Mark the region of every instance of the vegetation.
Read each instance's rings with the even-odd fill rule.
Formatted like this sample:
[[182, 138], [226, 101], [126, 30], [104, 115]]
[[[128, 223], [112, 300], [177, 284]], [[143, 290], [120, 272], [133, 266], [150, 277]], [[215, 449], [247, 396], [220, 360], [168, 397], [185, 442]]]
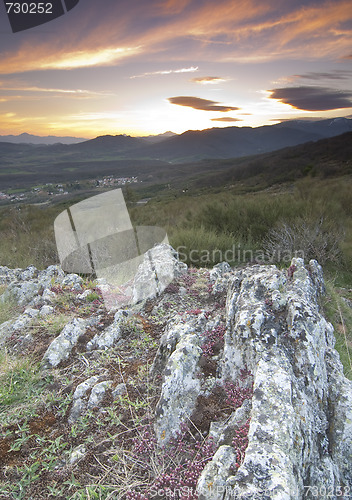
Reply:
[[[350, 194], [351, 176], [322, 179], [308, 175], [294, 183], [279, 184], [267, 189], [244, 193], [238, 183], [231, 187], [224, 187], [219, 193], [217, 189], [187, 193], [168, 192], [166, 196], [156, 196], [145, 205], [138, 206], [129, 201], [129, 211], [133, 225], [152, 225], [161, 226], [167, 231], [170, 243], [179, 251], [180, 259], [190, 265], [198, 267], [210, 267], [224, 259], [232, 265], [241, 265], [247, 262], [264, 262], [287, 266], [295, 255], [304, 257], [306, 261], [315, 257], [324, 267], [325, 277], [333, 283], [328, 289], [334, 304], [341, 288], [350, 289], [352, 280], [352, 198]], [[0, 264], [12, 267], [25, 267], [33, 263], [39, 269], [58, 262], [53, 227], [54, 218], [67, 207], [62, 203], [55, 206], [28, 206], [4, 207], [0, 209]], [[347, 341], [342, 338], [337, 342], [341, 344], [340, 352], [347, 372], [350, 360], [341, 352], [352, 338], [352, 323], [345, 307], [341, 303], [337, 309], [343, 320]], [[12, 309], [12, 305], [0, 304], [0, 318], [6, 318]], [[96, 297], [93, 289], [87, 300], [95, 301]], [[135, 194], [129, 188], [129, 199], [133, 199]]]
[[20, 308], [14, 300], [4, 300], [2, 299], [2, 295], [6, 288], [6, 286], [4, 285], [0, 285], [0, 325], [5, 322], [9, 320], [15, 316], [20, 312]]
[[57, 208], [49, 207], [41, 208], [36, 206], [26, 205], [20, 205], [12, 207], [4, 207], [0, 209], [0, 232], [1, 236], [0, 240], [0, 265], [5, 265], [12, 268], [20, 267], [24, 268], [30, 265], [33, 265], [39, 268], [44, 268], [53, 263], [57, 263], [58, 259], [55, 241], [53, 223], [57, 212]]
[[[316, 258], [323, 264], [327, 263], [332, 270], [341, 274], [352, 268], [352, 202], [350, 194], [351, 179], [348, 177], [329, 180], [303, 179], [292, 185], [279, 186], [275, 189], [266, 190], [255, 193], [237, 194], [236, 188], [192, 196], [183, 195], [166, 202], [161, 198], [157, 198], [144, 206], [130, 209], [132, 219], [136, 225], [158, 225], [164, 227], [174, 248], [180, 248], [186, 256], [186, 263], [197, 265], [212, 265], [224, 259], [225, 251], [231, 249], [235, 246], [237, 250], [229, 260], [231, 264], [242, 263], [249, 260], [264, 260], [286, 264], [295, 252], [301, 251], [306, 259]], [[192, 261], [192, 250], [197, 250], [199, 257], [204, 250], [201, 262]], [[210, 251], [208, 261], [205, 255], [206, 250]]]
[[[173, 482], [182, 480], [192, 489], [200, 472], [213, 453], [211, 445], [192, 423], [172, 443], [168, 454], [161, 454], [156, 447], [151, 420], [160, 392], [160, 379], [149, 371], [161, 334], [162, 316], [151, 316], [148, 321], [143, 317], [126, 320], [123, 347], [101, 351], [89, 359], [78, 353], [73, 365], [60, 367], [47, 376], [40, 370], [38, 362], [47, 346], [45, 339], [55, 337], [73, 316], [88, 317], [102, 305], [94, 281], [85, 280], [85, 288], [90, 291], [82, 304], [70, 290], [59, 289], [54, 304], [57, 315], [33, 321], [28, 330], [38, 345], [34, 352], [19, 349], [17, 356], [4, 349], [0, 356], [0, 416], [3, 436], [0, 440], [0, 458], [4, 464], [0, 487], [0, 498], [18, 499], [33, 498], [107, 499], [112, 498], [141, 499], [155, 489], [168, 489]], [[144, 206], [133, 205], [131, 192], [129, 210], [134, 225], [156, 225], [166, 228], [170, 242], [179, 252], [181, 258], [191, 266], [210, 267], [225, 259], [232, 265], [241, 265], [247, 262], [267, 262], [286, 267], [296, 252], [301, 252], [305, 259], [316, 258], [324, 265], [327, 293], [323, 304], [327, 317], [335, 327], [336, 345], [347, 377], [352, 378], [352, 271], [352, 201], [350, 193], [351, 177], [320, 179], [309, 175], [304, 178], [262, 190], [254, 184], [248, 189], [238, 184], [218, 191], [209, 189], [195, 193], [168, 192], [166, 196], [157, 196]], [[22, 268], [32, 264], [41, 269], [58, 262], [53, 227], [54, 218], [66, 208], [65, 203], [54, 206], [27, 206], [3, 207], [0, 211], [0, 265]], [[67, 420], [72, 400], [72, 373], [82, 381], [93, 375], [105, 373], [114, 381], [114, 387], [123, 383], [127, 389], [126, 393], [106, 402], [101, 410], [93, 408], [74, 424], [68, 425]], [[209, 305], [213, 300], [201, 279], [190, 272], [183, 280], [169, 285], [170, 300], [167, 308], [176, 311], [179, 305], [172, 301], [172, 291], [184, 287], [187, 291], [184, 301], [188, 314], [200, 314], [195, 308], [201, 298]], [[207, 362], [222, 346], [224, 329], [222, 325], [204, 333], [203, 354]], [[16, 315], [19, 311], [15, 304], [1, 299], [6, 286], [0, 286], [0, 324]], [[247, 442], [248, 422], [239, 429], [233, 444], [237, 451], [238, 465], [243, 459]], [[230, 413], [236, 405], [234, 400], [245, 396], [235, 386], [225, 388], [225, 405]], [[82, 444], [88, 451], [85, 458], [71, 463], [72, 456]], [[112, 318], [101, 316], [101, 324], [111, 323]], [[12, 347], [18, 340], [10, 339]]]
[[326, 280], [327, 293], [324, 304], [324, 308], [326, 316], [331, 322], [333, 324], [336, 341], [335, 347], [339, 353], [341, 361], [344, 367], [344, 374], [352, 381], [352, 290], [336, 286], [333, 280]]

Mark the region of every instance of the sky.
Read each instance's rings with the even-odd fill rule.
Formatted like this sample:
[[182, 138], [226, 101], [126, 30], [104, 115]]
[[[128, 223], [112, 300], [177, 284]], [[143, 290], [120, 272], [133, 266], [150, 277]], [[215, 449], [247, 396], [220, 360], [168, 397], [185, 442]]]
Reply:
[[352, 5], [350, 0], [163, 0], [80, 0], [77, 6], [59, 18], [37, 27], [12, 34], [4, 3], [0, 2], [0, 135], [28, 133], [44, 136], [49, 135], [91, 138], [104, 134], [138, 136], [153, 135], [171, 131], [178, 133], [215, 127], [268, 125], [289, 119], [352, 116]]

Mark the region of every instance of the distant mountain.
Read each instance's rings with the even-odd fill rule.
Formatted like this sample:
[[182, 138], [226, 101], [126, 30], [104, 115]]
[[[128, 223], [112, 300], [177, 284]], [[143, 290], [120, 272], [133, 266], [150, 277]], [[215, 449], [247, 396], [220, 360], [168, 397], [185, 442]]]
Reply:
[[127, 151], [135, 150], [146, 145], [145, 139], [122, 135], [118, 135], [114, 136], [110, 135], [103, 135], [105, 136], [100, 136], [94, 139], [84, 141], [71, 147], [71, 151], [78, 151], [85, 152], [89, 151], [93, 153], [99, 153], [106, 152], [107, 154], [116, 153], [123, 153]]
[[352, 131], [352, 118], [339, 117], [341, 118], [326, 119], [317, 121], [313, 120], [292, 120], [285, 122], [280, 123], [277, 127], [283, 128], [288, 127], [292, 128], [293, 127], [302, 131], [312, 133], [318, 134], [325, 138], [337, 136], [349, 131]]
[[14, 135], [0, 136], [0, 142], [4, 142], [20, 144], [32, 144], [41, 145], [39, 144], [51, 145], [59, 143], [66, 144], [73, 144], [81, 142], [87, 140], [83, 138], [72, 137], [66, 136], [68, 137], [46, 136], [44, 137], [33, 135], [27, 133], [23, 133], [19, 135]]
[[141, 138], [150, 143], [155, 143], [163, 141], [163, 140], [174, 136], [178, 134], [176, 134], [170, 131], [167, 131], [167, 132], [160, 134], [156, 135], [142, 136]]
[[[113, 160], [157, 160], [177, 164], [195, 162], [207, 159], [223, 159], [238, 158], [271, 152], [284, 148], [339, 135], [352, 131], [352, 119], [346, 118], [336, 118], [325, 120], [314, 121], [300, 120], [293, 120], [273, 125], [262, 126], [256, 128], [235, 126], [222, 128], [214, 128], [198, 131], [191, 130], [179, 135], [170, 132], [152, 137], [133, 137], [125, 135], [106, 135], [74, 144], [68, 144], [56, 143], [52, 145], [39, 145], [22, 143], [18, 144], [0, 141], [0, 159], [10, 164], [21, 155], [25, 161], [27, 148], [32, 148], [31, 154], [37, 155], [47, 162], [60, 161]], [[23, 134], [19, 137], [36, 137]]]
[[197, 169], [202, 175], [197, 175], [188, 181], [188, 186], [197, 189], [204, 187], [219, 187], [239, 182], [253, 186], [258, 185], [264, 188], [277, 183], [293, 182], [298, 179], [307, 176], [322, 178], [338, 177], [352, 174], [352, 131], [343, 134], [275, 151], [269, 153], [241, 158], [222, 160], [206, 160], [196, 163]]
[[[320, 178], [347, 176], [352, 175], [352, 131], [341, 135], [310, 142], [262, 154], [228, 159], [217, 158], [174, 164], [160, 160], [143, 158], [139, 159], [123, 157], [122, 153], [114, 155], [107, 149], [100, 149], [100, 155], [95, 148], [97, 144], [101, 148], [106, 144], [106, 137], [91, 141], [87, 141], [84, 147], [88, 148], [85, 152], [81, 150], [71, 152], [80, 145], [39, 146], [23, 144], [0, 143], [0, 192], [10, 188], [21, 188], [49, 182], [54, 183], [66, 183], [100, 178], [104, 176], [125, 177], [136, 176], [141, 184], [137, 186], [147, 197], [159, 193], [166, 192], [170, 189], [196, 191], [203, 188], [222, 188], [230, 185], [247, 186], [254, 190], [264, 189], [276, 184], [289, 183], [306, 176]], [[115, 138], [107, 139], [113, 142], [123, 142]], [[127, 137], [126, 144], [131, 145]]]
[[335, 136], [352, 130], [352, 119], [344, 118], [317, 121], [293, 120], [274, 125], [254, 128], [248, 127], [235, 127], [215, 128], [199, 131], [188, 131], [155, 144], [149, 145], [133, 152], [136, 157], [156, 158], [163, 160], [180, 163], [210, 158], [226, 159], [264, 153], [277, 150], [286, 147], [293, 146], [307, 142]]

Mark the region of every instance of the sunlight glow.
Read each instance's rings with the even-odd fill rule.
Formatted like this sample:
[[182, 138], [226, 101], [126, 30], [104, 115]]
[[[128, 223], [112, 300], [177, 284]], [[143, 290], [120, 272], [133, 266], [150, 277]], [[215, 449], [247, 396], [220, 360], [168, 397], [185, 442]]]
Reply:
[[70, 69], [86, 67], [107, 65], [129, 56], [136, 54], [140, 51], [141, 47], [128, 47], [126, 48], [109, 48], [98, 51], [80, 51], [61, 55], [63, 56], [57, 60], [57, 58], [53, 59], [48, 62], [41, 62], [41, 69]]

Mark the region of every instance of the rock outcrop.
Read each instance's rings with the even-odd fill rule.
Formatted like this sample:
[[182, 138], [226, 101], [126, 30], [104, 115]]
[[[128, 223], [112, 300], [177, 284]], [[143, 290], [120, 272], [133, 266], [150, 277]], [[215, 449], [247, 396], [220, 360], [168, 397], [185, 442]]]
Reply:
[[[175, 438], [182, 435], [185, 428], [196, 431], [208, 445], [196, 473], [192, 470], [192, 479], [182, 480], [189, 497], [176, 492], [171, 472], [163, 482], [158, 476], [149, 484], [136, 482], [135, 493], [122, 493], [118, 498], [153, 498], [156, 487], [161, 496], [173, 493], [175, 498], [197, 498], [205, 500], [255, 499], [292, 500], [307, 498], [348, 498], [352, 489], [352, 383], [343, 375], [343, 368], [336, 350], [333, 326], [324, 318], [321, 303], [324, 287], [322, 269], [315, 260], [305, 265], [302, 259], [293, 259], [289, 270], [281, 270], [272, 265], [252, 265], [236, 269], [223, 262], [211, 270], [186, 270], [185, 265], [178, 266], [178, 278], [153, 299], [107, 314], [102, 300], [97, 302], [94, 311], [83, 318], [71, 317], [43, 353], [41, 365], [47, 372], [77, 358], [89, 367], [89, 376], [73, 379], [71, 401], [67, 414], [68, 424], [73, 425], [88, 412], [105, 405], [117, 400], [124, 409], [134, 390], [137, 395], [132, 408], [142, 408], [136, 384], [129, 382], [131, 373], [139, 375], [143, 364], [143, 342], [156, 345], [148, 379], [160, 380], [157, 405], [148, 426], [148, 438], [143, 438], [138, 453], [159, 453], [175, 446]], [[13, 297], [25, 310], [16, 318], [0, 325], [0, 341], [4, 346], [14, 334], [28, 335], [26, 328], [31, 320], [55, 314], [57, 290], [69, 289], [77, 307], [91, 296], [80, 277], [73, 275], [66, 276], [57, 266], [41, 272], [31, 268], [23, 271], [0, 267], [0, 282], [8, 285], [4, 298]], [[83, 444], [66, 460], [77, 467], [86, 450]], [[118, 357], [101, 368], [96, 360], [101, 355], [108, 356], [117, 351]], [[137, 336], [134, 349], [138, 351], [139, 361], [131, 355], [130, 331]], [[142, 298], [144, 273], [141, 268], [141, 279], [137, 302]], [[139, 331], [143, 331], [145, 340], [137, 338]]]
[[[224, 498], [254, 498], [287, 499], [312, 497], [316, 491], [321, 498], [328, 491], [336, 498], [344, 485], [347, 490], [352, 481], [352, 384], [345, 379], [340, 361], [334, 346], [333, 327], [323, 318], [319, 305], [319, 296], [324, 289], [321, 267], [313, 260], [306, 269], [301, 259], [294, 259], [289, 270], [289, 276], [273, 267], [252, 267], [238, 273], [230, 280], [227, 301], [227, 330], [225, 338], [221, 377], [236, 379], [243, 368], [249, 369], [253, 375], [253, 394], [246, 457], [234, 476], [223, 473], [228, 470], [229, 452], [227, 448], [217, 454], [203, 473], [204, 477], [212, 476], [213, 484], [226, 493]], [[201, 478], [199, 490], [203, 498], [210, 498], [208, 485]], [[214, 498], [220, 497], [215, 493]]]

